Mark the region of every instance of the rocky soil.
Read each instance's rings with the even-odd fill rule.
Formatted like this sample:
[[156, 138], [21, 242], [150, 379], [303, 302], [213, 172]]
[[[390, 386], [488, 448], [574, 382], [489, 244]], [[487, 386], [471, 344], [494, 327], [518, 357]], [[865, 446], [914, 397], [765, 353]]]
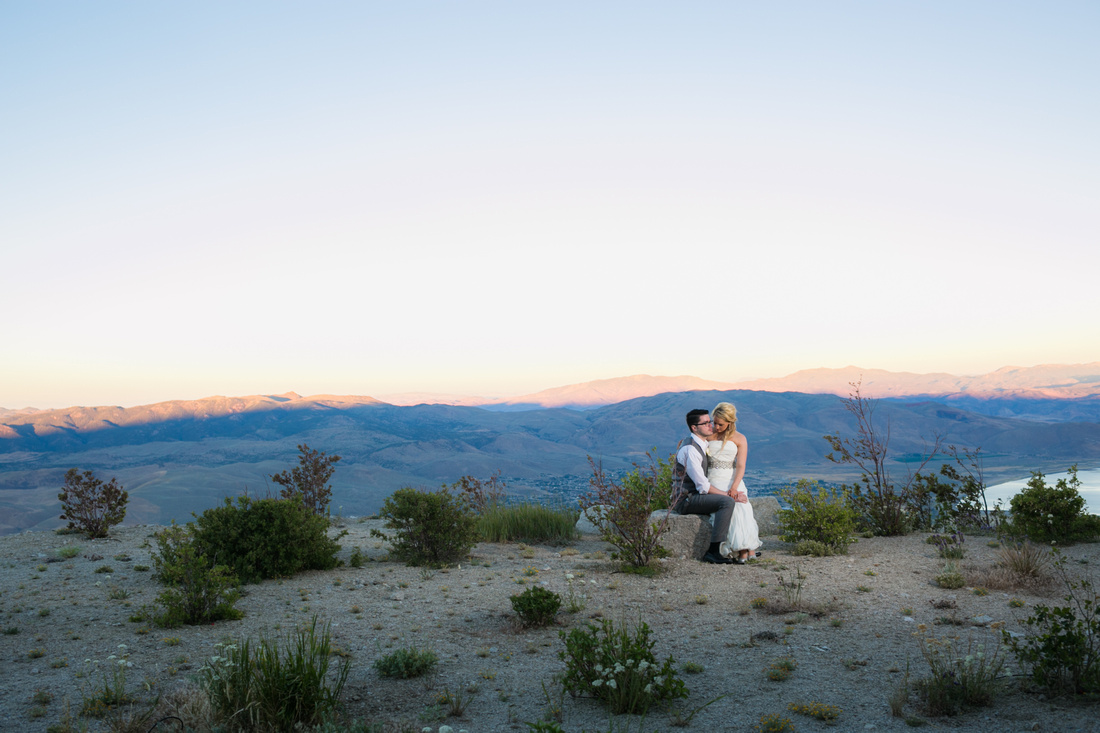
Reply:
[[[751, 731], [763, 714], [782, 713], [800, 731], [908, 731], [905, 719], [892, 716], [888, 700], [909, 673], [912, 680], [928, 673], [914, 636], [921, 624], [933, 634], [958, 634], [994, 649], [1000, 624], [1018, 632], [1032, 605], [1060, 599], [1060, 587], [1043, 596], [1020, 590], [942, 590], [931, 581], [944, 565], [922, 535], [860, 540], [846, 557], [798, 558], [773, 537], [765, 537], [765, 557], [746, 566], [714, 566], [682, 558], [666, 560], [662, 574], [651, 579], [615, 571], [607, 545], [590, 535], [567, 547], [480, 544], [460, 567], [431, 572], [386, 561], [386, 547], [368, 533], [380, 523], [349, 521], [341, 555], [345, 562], [356, 545], [370, 558], [361, 568], [344, 567], [246, 587], [244, 620], [168, 631], [129, 619], [142, 604], [152, 604], [159, 590], [150, 573], [152, 526], [123, 527], [103, 541], [38, 531], [0, 538], [0, 660], [0, 730], [43, 731], [78, 711], [112, 655], [129, 660], [128, 689], [201, 727], [203, 712], [191, 678], [224, 639], [278, 635], [316, 616], [331, 623], [335, 643], [353, 662], [343, 698], [348, 716], [385, 723], [388, 730], [521, 730], [559, 706], [565, 731], [647, 731], [672, 729], [670, 710], [652, 711], [646, 719], [613, 719], [593, 700], [563, 697], [554, 676], [562, 671], [560, 631], [599, 618], [650, 625], [658, 657], [701, 666], [702, 672], [682, 674], [692, 694], [679, 708], [684, 715], [720, 695], [727, 696], [697, 712], [686, 729], [697, 731]], [[1098, 731], [1097, 705], [1045, 699], [1010, 683], [991, 706], [953, 718], [929, 718], [913, 693], [904, 714], [924, 719], [926, 730], [983, 731]], [[584, 610], [559, 615], [557, 627], [521, 631], [515, 622], [509, 598], [535, 582], [576, 601]], [[441, 662], [430, 676], [406, 681], [381, 679], [371, 664], [380, 656], [409, 645], [437, 652]], [[1072, 571], [1097, 582], [1100, 544], [1066, 548]], [[812, 701], [838, 706], [844, 710], [834, 726], [787, 711], [788, 703]], [[985, 538], [968, 538], [965, 566], [988, 569], [996, 559]], [[436, 697], [445, 690], [473, 696], [463, 716], [444, 719]], [[798, 666], [788, 681], [769, 681], [766, 670], [780, 658], [792, 658]], [[802, 614], [773, 612], [787, 602], [800, 573]], [[80, 553], [68, 560], [53, 561], [64, 545], [78, 545]], [[76, 717], [73, 724], [106, 729], [103, 721]], [[179, 730], [175, 724], [163, 723], [156, 730]]]

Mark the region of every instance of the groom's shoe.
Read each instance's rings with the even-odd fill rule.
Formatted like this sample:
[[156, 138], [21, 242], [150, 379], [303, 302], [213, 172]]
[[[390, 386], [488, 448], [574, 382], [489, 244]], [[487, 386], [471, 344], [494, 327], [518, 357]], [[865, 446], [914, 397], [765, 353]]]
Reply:
[[717, 553], [711, 551], [707, 551], [700, 560], [704, 562], [715, 564], [731, 564], [732, 560], [723, 557]]

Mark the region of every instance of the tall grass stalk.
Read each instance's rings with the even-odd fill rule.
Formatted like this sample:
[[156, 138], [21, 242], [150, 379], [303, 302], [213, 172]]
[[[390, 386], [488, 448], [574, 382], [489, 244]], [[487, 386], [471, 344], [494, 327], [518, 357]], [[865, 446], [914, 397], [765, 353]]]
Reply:
[[535, 503], [523, 502], [512, 504], [497, 503], [487, 507], [478, 519], [477, 528], [480, 537], [487, 542], [507, 542], [520, 541], [549, 544], [563, 544], [576, 538], [575, 526], [579, 516], [579, 509], [562, 506], [553, 507]]
[[212, 657], [201, 671], [201, 682], [219, 716], [234, 729], [253, 730], [288, 730], [315, 725], [336, 709], [339, 696], [349, 674], [351, 660], [340, 661], [330, 674], [332, 652], [329, 624], [319, 629], [315, 616], [309, 625], [295, 630], [284, 642], [263, 638], [256, 644], [246, 639], [237, 644], [222, 645], [224, 656]]
[[921, 654], [929, 666], [930, 675], [918, 681], [917, 688], [926, 703], [929, 713], [935, 715], [955, 715], [974, 707], [990, 705], [1001, 688], [1004, 662], [1001, 656], [999, 639], [993, 638], [987, 646], [969, 639], [964, 646], [957, 637], [944, 636], [937, 638], [922, 624], [916, 634]]

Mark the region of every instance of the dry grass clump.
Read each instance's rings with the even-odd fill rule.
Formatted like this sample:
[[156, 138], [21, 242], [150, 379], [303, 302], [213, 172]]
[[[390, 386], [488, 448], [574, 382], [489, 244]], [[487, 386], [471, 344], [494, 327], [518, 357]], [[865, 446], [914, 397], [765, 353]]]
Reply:
[[1022, 590], [1037, 595], [1049, 595], [1055, 588], [1055, 579], [1049, 574], [1050, 554], [1046, 547], [1024, 541], [1005, 544], [997, 551], [997, 560], [993, 566], [985, 568], [967, 567], [965, 573], [967, 586], [977, 586], [992, 590]]
[[181, 720], [185, 729], [196, 730], [212, 730], [216, 722], [216, 714], [206, 693], [194, 682], [185, 682], [161, 696], [155, 715], [156, 719], [172, 716]]

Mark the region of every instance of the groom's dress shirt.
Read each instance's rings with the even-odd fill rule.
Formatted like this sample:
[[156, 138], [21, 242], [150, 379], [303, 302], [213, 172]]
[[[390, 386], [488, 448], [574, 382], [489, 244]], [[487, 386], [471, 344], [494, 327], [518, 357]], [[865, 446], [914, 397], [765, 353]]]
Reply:
[[[685, 471], [695, 485], [697, 492], [701, 494], [707, 494], [711, 486], [702, 465], [702, 458], [699, 452], [692, 450], [690, 445], [685, 445], [677, 452], [677, 461], [685, 467]], [[707, 445], [705, 441], [698, 436], [693, 434], [692, 439], [699, 447], [703, 454], [706, 454]]]

